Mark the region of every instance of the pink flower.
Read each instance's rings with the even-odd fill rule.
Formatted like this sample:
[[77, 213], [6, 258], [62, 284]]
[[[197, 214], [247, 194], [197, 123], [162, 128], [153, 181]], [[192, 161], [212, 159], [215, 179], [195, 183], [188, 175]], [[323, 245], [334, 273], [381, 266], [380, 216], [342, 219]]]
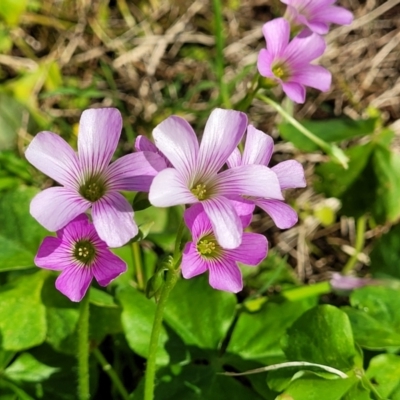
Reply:
[[304, 26], [308, 28], [313, 32], [320, 34], [326, 34], [329, 29], [329, 25], [333, 23], [341, 25], [350, 25], [353, 20], [353, 14], [345, 8], [332, 5], [337, 1], [335, 0], [280, 0], [287, 5], [285, 16], [288, 20], [295, 28]]
[[[268, 166], [272, 155], [274, 146], [272, 138], [249, 124], [247, 131], [246, 141], [243, 156], [240, 152], [237, 147], [227, 161], [230, 168], [237, 167], [241, 165], [256, 164]], [[278, 228], [283, 229], [289, 228], [296, 224], [298, 219], [296, 211], [283, 201], [277, 199], [256, 197], [246, 197], [246, 201], [251, 201], [262, 209], [271, 216]], [[281, 189], [282, 190], [290, 188], [297, 188], [306, 186], [303, 167], [300, 163], [294, 160], [289, 160], [280, 163], [270, 169], [277, 175]]]
[[30, 212], [47, 230], [56, 231], [62, 228], [77, 216], [91, 208], [93, 222], [100, 238], [111, 247], [120, 247], [137, 234], [138, 228], [133, 218], [134, 214], [130, 203], [117, 191], [121, 190], [148, 191], [153, 178], [160, 170], [166, 167], [165, 161], [158, 155], [151, 152], [143, 152], [126, 155], [110, 165], [111, 158], [117, 146], [122, 127], [122, 117], [116, 108], [85, 110], [80, 120], [78, 140], [78, 154], [59, 136], [51, 132], [42, 132], [36, 135], [28, 147], [25, 154], [28, 161], [41, 171], [64, 186], [62, 187], [52, 187], [41, 192], [31, 202]]
[[215, 237], [211, 223], [201, 204], [197, 203], [186, 210], [184, 216], [185, 222], [192, 234], [192, 242], [187, 243], [183, 252], [182, 261], [181, 265], [183, 277], [188, 279], [203, 273], [209, 270], [209, 283], [213, 288], [236, 293], [243, 289], [243, 285], [241, 272], [237, 264], [238, 262], [252, 266], [256, 266], [266, 257], [268, 249], [268, 243], [266, 239], [263, 235], [254, 233], [243, 233], [242, 241], [239, 247], [232, 249], [225, 249], [221, 247]]
[[297, 36], [289, 43], [290, 33], [290, 25], [288, 21], [282, 18], [277, 18], [263, 25], [263, 32], [268, 48], [260, 50], [257, 67], [259, 72], [262, 76], [270, 78], [278, 82], [287, 96], [297, 103], [304, 103], [305, 99], [305, 86], [309, 86], [324, 91], [329, 90], [331, 82], [331, 75], [329, 71], [320, 66], [310, 64], [310, 62], [323, 54], [326, 46], [323, 38], [318, 35], [313, 33], [307, 36]]
[[37, 266], [47, 269], [62, 271], [56, 282], [56, 288], [71, 300], [76, 302], [81, 300], [84, 296], [93, 278], [94, 277], [101, 286], [105, 286], [121, 274], [126, 271], [126, 263], [111, 252], [108, 248], [105, 242], [100, 239], [92, 223], [90, 223], [86, 215], [82, 214], [75, 218], [61, 230], [57, 231], [57, 237], [46, 237], [40, 246], [34, 261]]
[[242, 238], [243, 228], [238, 214], [230, 197], [241, 196], [251, 196], [268, 198], [283, 199], [278, 179], [275, 173], [263, 165], [244, 165], [219, 172], [243, 136], [247, 123], [247, 116], [240, 112], [229, 110], [216, 109], [211, 114], [206, 125], [200, 147], [195, 133], [189, 124], [182, 118], [175, 116], [169, 117], [154, 129], [153, 134], [156, 146], [167, 158], [174, 168], [163, 169], [154, 179], [149, 191], [149, 201], [156, 207], [167, 207], [182, 204], [192, 204], [200, 202], [203, 206], [205, 212], [210, 220], [213, 231], [218, 242], [223, 248], [232, 249], [240, 245]]

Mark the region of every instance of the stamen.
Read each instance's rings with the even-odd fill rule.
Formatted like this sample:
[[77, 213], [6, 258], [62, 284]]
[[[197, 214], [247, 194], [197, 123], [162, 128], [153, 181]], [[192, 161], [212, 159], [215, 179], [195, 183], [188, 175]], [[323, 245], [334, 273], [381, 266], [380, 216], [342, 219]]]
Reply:
[[193, 189], [192, 187], [191, 192], [199, 199], [197, 200], [202, 200], [206, 199], [207, 190], [205, 185], [203, 184], [197, 184]]
[[283, 67], [278, 65], [278, 66], [273, 67], [272, 70], [273, 73], [276, 77], [281, 79], [281, 78], [285, 77], [286, 74], [284, 69]]
[[96, 256], [96, 249], [94, 245], [88, 240], [81, 240], [77, 242], [76, 241], [75, 246], [73, 251], [73, 255], [76, 260], [82, 263], [86, 266], [90, 265], [92, 263]]
[[100, 199], [106, 192], [106, 186], [103, 181], [103, 180], [98, 177], [91, 177], [80, 187], [79, 192], [85, 199], [91, 201], [89, 202], [94, 202]]
[[222, 250], [215, 238], [214, 235], [208, 235], [199, 240], [197, 244], [197, 250], [200, 254], [202, 256], [206, 258], [210, 258], [214, 259], [220, 256], [222, 251]]

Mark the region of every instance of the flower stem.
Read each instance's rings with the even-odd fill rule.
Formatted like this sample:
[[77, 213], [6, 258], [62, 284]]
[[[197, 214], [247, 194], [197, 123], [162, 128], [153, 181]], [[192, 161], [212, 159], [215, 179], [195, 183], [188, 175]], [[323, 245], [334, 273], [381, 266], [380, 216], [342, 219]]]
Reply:
[[357, 219], [356, 230], [356, 239], [355, 250], [352, 256], [351, 256], [342, 270], [343, 274], [349, 274], [353, 269], [357, 261], [359, 255], [363, 249], [365, 241], [366, 220], [366, 216], [363, 215]]
[[270, 105], [282, 116], [293, 126], [299, 130], [302, 134], [312, 141], [318, 146], [325, 152], [337, 161], [346, 169], [348, 168], [348, 158], [340, 148], [335, 145], [326, 142], [318, 137], [306, 128], [288, 113], [278, 104], [271, 99], [261, 94], [257, 94], [257, 97], [261, 100]]
[[131, 250], [132, 248], [132, 254], [135, 266], [136, 277], [137, 281], [138, 289], [142, 291], [145, 286], [144, 283], [143, 268], [141, 255], [139, 243], [137, 242], [133, 242], [132, 245]]
[[122, 383], [117, 374], [113, 368], [108, 362], [98, 348], [93, 349], [93, 355], [94, 355], [98, 362], [102, 367], [104, 372], [108, 375], [121, 396], [124, 400], [129, 400], [129, 394]]
[[89, 383], [89, 294], [87, 293], [82, 300], [80, 306], [80, 313], [78, 323], [78, 400], [90, 400]]

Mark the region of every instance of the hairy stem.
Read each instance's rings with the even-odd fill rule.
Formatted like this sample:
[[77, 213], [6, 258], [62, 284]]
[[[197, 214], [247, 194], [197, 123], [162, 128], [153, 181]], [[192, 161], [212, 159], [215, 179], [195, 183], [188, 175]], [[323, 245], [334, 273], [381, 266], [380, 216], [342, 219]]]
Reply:
[[80, 306], [80, 314], [78, 322], [78, 396], [79, 400], [90, 400], [89, 383], [89, 293], [87, 293], [82, 300]]

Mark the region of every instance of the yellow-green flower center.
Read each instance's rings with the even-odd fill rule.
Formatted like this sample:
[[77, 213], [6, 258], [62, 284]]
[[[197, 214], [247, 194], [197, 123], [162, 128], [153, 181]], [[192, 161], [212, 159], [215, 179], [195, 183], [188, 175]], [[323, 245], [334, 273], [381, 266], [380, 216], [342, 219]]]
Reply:
[[276, 78], [284, 80], [288, 77], [288, 73], [287, 71], [282, 64], [278, 64], [272, 67], [272, 71]]
[[87, 180], [86, 180], [84, 184], [80, 186], [79, 191], [80, 194], [87, 200], [91, 202], [94, 202], [100, 199], [106, 192], [106, 186], [101, 178], [97, 177], [91, 177]]
[[222, 251], [222, 248], [221, 248], [213, 235], [209, 235], [204, 237], [197, 242], [197, 250], [201, 256], [206, 257], [204, 258], [214, 259], [220, 256]]
[[207, 191], [205, 184], [200, 183], [200, 184], [195, 185], [191, 190], [191, 191], [198, 199], [199, 200], [204, 200], [206, 199]]
[[88, 240], [81, 240], [77, 242], [76, 241], [73, 253], [74, 258], [79, 261], [86, 266], [90, 265], [92, 263], [96, 256], [96, 249], [94, 245]]

